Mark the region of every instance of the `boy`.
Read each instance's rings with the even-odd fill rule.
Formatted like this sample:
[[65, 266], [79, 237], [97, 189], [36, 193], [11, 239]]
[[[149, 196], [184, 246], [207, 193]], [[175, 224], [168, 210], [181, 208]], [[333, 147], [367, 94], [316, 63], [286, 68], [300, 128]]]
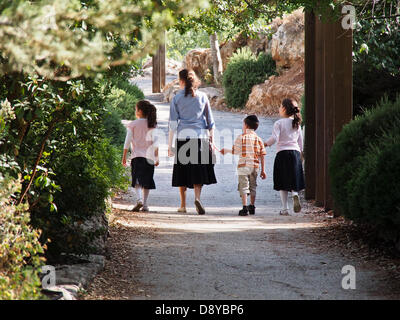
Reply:
[[[255, 206], [257, 179], [259, 165], [261, 164], [261, 173], [260, 175], [262, 179], [266, 179], [265, 166], [265, 157], [266, 153], [263, 141], [261, 139], [255, 132], [259, 125], [258, 118], [254, 115], [249, 115], [244, 119], [242, 128], [243, 132], [240, 136], [237, 137], [233, 146], [232, 149], [225, 148], [221, 150], [222, 155], [229, 153], [239, 155], [238, 168], [238, 190], [242, 199], [243, 208], [239, 212], [239, 216], [255, 215]], [[247, 197], [250, 193], [250, 205], [247, 207]]]

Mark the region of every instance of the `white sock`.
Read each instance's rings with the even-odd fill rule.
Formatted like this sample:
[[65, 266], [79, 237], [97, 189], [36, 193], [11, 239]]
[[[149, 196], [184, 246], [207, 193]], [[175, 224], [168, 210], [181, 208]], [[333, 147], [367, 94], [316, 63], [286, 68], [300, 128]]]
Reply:
[[147, 202], [150, 190], [148, 189], [143, 189], [143, 206], [147, 206]]
[[141, 186], [137, 184], [136, 186], [135, 184], [136, 197], [137, 195], [137, 201], [142, 201], [142, 188]]
[[289, 209], [288, 204], [288, 191], [280, 190], [281, 202], [282, 202], [283, 210], [287, 210]]

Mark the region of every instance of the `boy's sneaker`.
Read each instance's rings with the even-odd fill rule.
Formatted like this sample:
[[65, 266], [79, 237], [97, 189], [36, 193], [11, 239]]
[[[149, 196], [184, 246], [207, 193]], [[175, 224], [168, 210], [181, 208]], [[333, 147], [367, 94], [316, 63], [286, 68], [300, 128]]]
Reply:
[[142, 201], [139, 200], [133, 208], [132, 211], [134, 212], [138, 212], [143, 206], [143, 205]]
[[289, 214], [288, 209], [283, 209], [285, 210], [281, 210], [279, 213], [280, 215], [285, 216], [289, 216]]
[[256, 208], [255, 206], [250, 204], [248, 207], [248, 212], [250, 215], [254, 215], [255, 213], [255, 208]]
[[145, 212], [149, 212], [149, 210], [148, 206], [143, 206], [141, 210], [139, 211]]
[[199, 215], [203, 215], [205, 214], [205, 210], [203, 206], [200, 201], [196, 199], [194, 205], [195, 203], [196, 209]]
[[299, 199], [299, 196], [298, 195], [294, 195], [293, 198], [293, 208], [294, 212], [298, 213], [299, 212], [301, 211], [301, 207]]
[[247, 216], [248, 214], [248, 208], [245, 206], [242, 207], [244, 208], [239, 211], [239, 216]]

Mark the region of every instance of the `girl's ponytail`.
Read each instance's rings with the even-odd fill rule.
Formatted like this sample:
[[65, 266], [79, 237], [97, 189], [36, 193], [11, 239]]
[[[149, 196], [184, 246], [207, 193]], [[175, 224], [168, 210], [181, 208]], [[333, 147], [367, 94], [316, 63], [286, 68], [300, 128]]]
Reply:
[[136, 107], [139, 111], [140, 109], [142, 113], [147, 119], [148, 123], [148, 128], [155, 128], [157, 124], [157, 110], [155, 106], [148, 101], [146, 100], [141, 100], [137, 103]]
[[301, 118], [300, 110], [295, 102], [288, 98], [283, 100], [282, 104], [286, 111], [286, 113], [288, 116], [292, 116], [293, 114], [294, 118], [292, 124], [293, 129], [298, 129], [302, 121], [302, 116]]
[[179, 79], [185, 82], [185, 95], [186, 97], [189, 93], [193, 97], [195, 96], [195, 92], [198, 87], [200, 83], [195, 74], [193, 70], [184, 69], [179, 72]]

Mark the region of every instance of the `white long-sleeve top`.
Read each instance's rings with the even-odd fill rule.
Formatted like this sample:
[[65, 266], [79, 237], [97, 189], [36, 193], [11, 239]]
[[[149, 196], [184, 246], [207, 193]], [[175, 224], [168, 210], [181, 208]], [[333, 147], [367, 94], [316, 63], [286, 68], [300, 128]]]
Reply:
[[131, 149], [131, 159], [138, 157], [143, 157], [148, 159], [155, 160], [154, 151], [158, 146], [157, 142], [154, 138], [154, 130], [156, 129], [151, 128], [149, 129], [147, 125], [147, 119], [138, 119], [128, 123], [126, 126], [127, 130], [124, 146], [124, 149]]
[[294, 130], [292, 126], [293, 118], [282, 118], [275, 122], [273, 128], [272, 134], [270, 138], [266, 142], [268, 146], [270, 146], [277, 142], [277, 152], [284, 150], [296, 150], [302, 153], [303, 149], [303, 140], [301, 128], [295, 129]]

